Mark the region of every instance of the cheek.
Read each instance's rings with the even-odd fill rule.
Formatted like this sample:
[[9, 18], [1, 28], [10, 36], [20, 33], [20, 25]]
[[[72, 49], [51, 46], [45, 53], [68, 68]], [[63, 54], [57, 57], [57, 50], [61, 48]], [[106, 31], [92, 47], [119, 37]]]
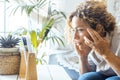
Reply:
[[80, 35], [82, 39], [85, 40], [83, 38], [86, 36], [89, 40], [93, 41], [91, 37], [87, 31], [85, 31], [80, 34]]
[[85, 36], [88, 37], [89, 36], [86, 31], [82, 31], [84, 32], [79, 33], [79, 38], [80, 42], [84, 42], [84, 38]]
[[89, 37], [89, 33], [88, 35], [87, 31], [84, 31], [79, 34], [79, 35], [82, 39], [84, 36]]

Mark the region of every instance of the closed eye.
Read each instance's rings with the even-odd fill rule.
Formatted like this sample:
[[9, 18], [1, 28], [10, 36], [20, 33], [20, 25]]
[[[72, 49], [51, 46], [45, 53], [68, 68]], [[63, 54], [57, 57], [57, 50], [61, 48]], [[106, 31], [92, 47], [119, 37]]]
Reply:
[[83, 28], [79, 28], [73, 29], [72, 27], [71, 31], [73, 34], [76, 30], [79, 34], [80, 33], [84, 31], [86, 30]]
[[81, 32], [85, 30], [86, 29], [77, 29], [78, 32]]

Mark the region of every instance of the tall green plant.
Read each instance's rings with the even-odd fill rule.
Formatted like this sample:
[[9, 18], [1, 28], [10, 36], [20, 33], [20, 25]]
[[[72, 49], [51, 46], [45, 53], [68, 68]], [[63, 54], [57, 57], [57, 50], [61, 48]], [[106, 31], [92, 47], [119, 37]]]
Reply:
[[[48, 14], [49, 15], [45, 18], [44, 19], [42, 23], [42, 30], [30, 30], [29, 32], [31, 39], [32, 44], [35, 49], [37, 49], [38, 45], [44, 41], [49, 40], [47, 39], [52, 39], [53, 43], [57, 42], [60, 46], [60, 43], [62, 43], [64, 47], [64, 43], [61, 38], [58, 37], [60, 36], [54, 35], [56, 34], [49, 36], [48, 36], [51, 32], [52, 34], [52, 30], [51, 30], [53, 26], [61, 22], [61, 19], [64, 19], [62, 18], [66, 19], [66, 17], [64, 13], [60, 11], [55, 10], [57, 9], [51, 10], [51, 6], [49, 1]], [[17, 13], [15, 12], [20, 9], [21, 11], [22, 14], [24, 10], [29, 17], [30, 15], [34, 10], [38, 10], [45, 5], [46, 5], [46, 4], [48, 0], [38, 0], [36, 1], [34, 0], [34, 2], [30, 0], [28, 0], [32, 3], [31, 4], [27, 4], [23, 2], [22, 5], [19, 1], [16, 3], [20, 4], [14, 8], [12, 12], [13, 14]]]
[[[43, 42], [45, 40], [52, 39], [53, 43], [55, 43], [55, 40], [60, 46], [60, 41], [63, 45], [64, 47], [64, 43], [61, 38], [60, 39], [57, 35], [53, 35], [48, 37], [48, 35], [51, 31], [52, 33], [51, 28], [57, 24], [59, 24], [62, 20], [63, 18], [66, 19], [66, 15], [61, 11], [57, 11], [56, 9], [52, 10], [51, 9], [50, 3], [49, 1], [48, 14], [47, 18], [44, 19], [42, 26], [43, 27], [41, 33], [39, 35], [40, 38], [42, 38], [41, 42], [42, 41]], [[60, 27], [60, 26], [59, 25], [59, 27]]]
[[[60, 11], [55, 10], [57, 9], [51, 10], [51, 6], [49, 4], [48, 11], [48, 16], [44, 18], [42, 24], [41, 22], [42, 26], [42, 29], [40, 29], [30, 30], [30, 31], [24, 28], [20, 29], [17, 30], [18, 33], [16, 33], [20, 35], [29, 33], [30, 34], [31, 42], [34, 48], [37, 50], [38, 46], [45, 41], [49, 40], [50, 38], [53, 42], [53, 43], [57, 42], [59, 46], [62, 42], [63, 47], [64, 45], [64, 43], [60, 37], [55, 34], [53, 35], [49, 35], [50, 33], [54, 33], [54, 31], [52, 31], [52, 28], [57, 24], [61, 23], [62, 19], [66, 19], [66, 17], [64, 13]], [[28, 0], [32, 3], [30, 4], [25, 4], [27, 3], [21, 4], [21, 2], [18, 2], [19, 5], [15, 7], [12, 11], [12, 14], [15, 14], [18, 10], [22, 10], [21, 11], [22, 14], [24, 10], [29, 17], [30, 15], [34, 10], [38, 10], [39, 13], [39, 9], [45, 5], [47, 4], [45, 3], [49, 0], [32, 0], [34, 1]], [[36, 59], [38, 63], [38, 61], [40, 60]], [[32, 2], [35, 1], [37, 2]], [[43, 61], [42, 58], [41, 60]], [[19, 33], [20, 32], [22, 33]]]
[[55, 43], [55, 40], [60, 46], [60, 43], [62, 43], [64, 47], [64, 43], [61, 38], [60, 38], [56, 35], [55, 34], [50, 36], [48, 36], [50, 32], [51, 34], [52, 30], [51, 30], [54, 25], [56, 25], [58, 19], [62, 18], [64, 17], [60, 17], [56, 18], [52, 16], [58, 15], [56, 14], [51, 16], [50, 16], [46, 18], [45, 18], [44, 22], [42, 26], [43, 26], [42, 30], [39, 35], [40, 39], [41, 37], [41, 42], [45, 41], [49, 39], [52, 39], [52, 42]]

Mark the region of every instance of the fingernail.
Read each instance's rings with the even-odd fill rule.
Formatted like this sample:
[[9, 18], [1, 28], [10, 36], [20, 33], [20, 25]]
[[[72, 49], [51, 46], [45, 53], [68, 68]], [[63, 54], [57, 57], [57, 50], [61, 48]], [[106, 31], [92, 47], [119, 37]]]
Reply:
[[90, 40], [85, 36], [84, 35], [84, 40], [87, 42]]
[[84, 36], [84, 41], [86, 45], [88, 42], [88, 40], [86, 36]]
[[87, 39], [87, 37], [85, 36], [82, 38]]

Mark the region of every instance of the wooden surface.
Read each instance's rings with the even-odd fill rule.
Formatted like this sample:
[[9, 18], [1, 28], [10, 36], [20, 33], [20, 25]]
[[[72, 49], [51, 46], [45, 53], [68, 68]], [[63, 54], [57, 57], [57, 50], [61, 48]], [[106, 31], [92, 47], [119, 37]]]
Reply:
[[[37, 77], [38, 75], [37, 80], [72, 80], [62, 67], [58, 65], [37, 65], [36, 69], [37, 67]], [[18, 79], [18, 76], [19, 75], [0, 75], [0, 80], [23, 80], [24, 79], [19, 79], [21, 78]]]
[[25, 58], [24, 53], [21, 54], [21, 58], [20, 71], [19, 76], [20, 80], [37, 80], [37, 72], [36, 65], [35, 54], [33, 53], [27, 53], [27, 57], [25, 62], [25, 60], [24, 56]]
[[21, 53], [21, 61], [20, 66], [20, 70], [19, 74], [20, 72], [19, 77], [22, 78], [20, 79], [25, 78], [26, 70], [26, 65], [24, 55], [24, 53]]
[[29, 53], [27, 60], [28, 58], [27, 62], [29, 63], [27, 63], [26, 76], [26, 80], [39, 80], [37, 78], [37, 74], [36, 63], [35, 54], [33, 53]]

